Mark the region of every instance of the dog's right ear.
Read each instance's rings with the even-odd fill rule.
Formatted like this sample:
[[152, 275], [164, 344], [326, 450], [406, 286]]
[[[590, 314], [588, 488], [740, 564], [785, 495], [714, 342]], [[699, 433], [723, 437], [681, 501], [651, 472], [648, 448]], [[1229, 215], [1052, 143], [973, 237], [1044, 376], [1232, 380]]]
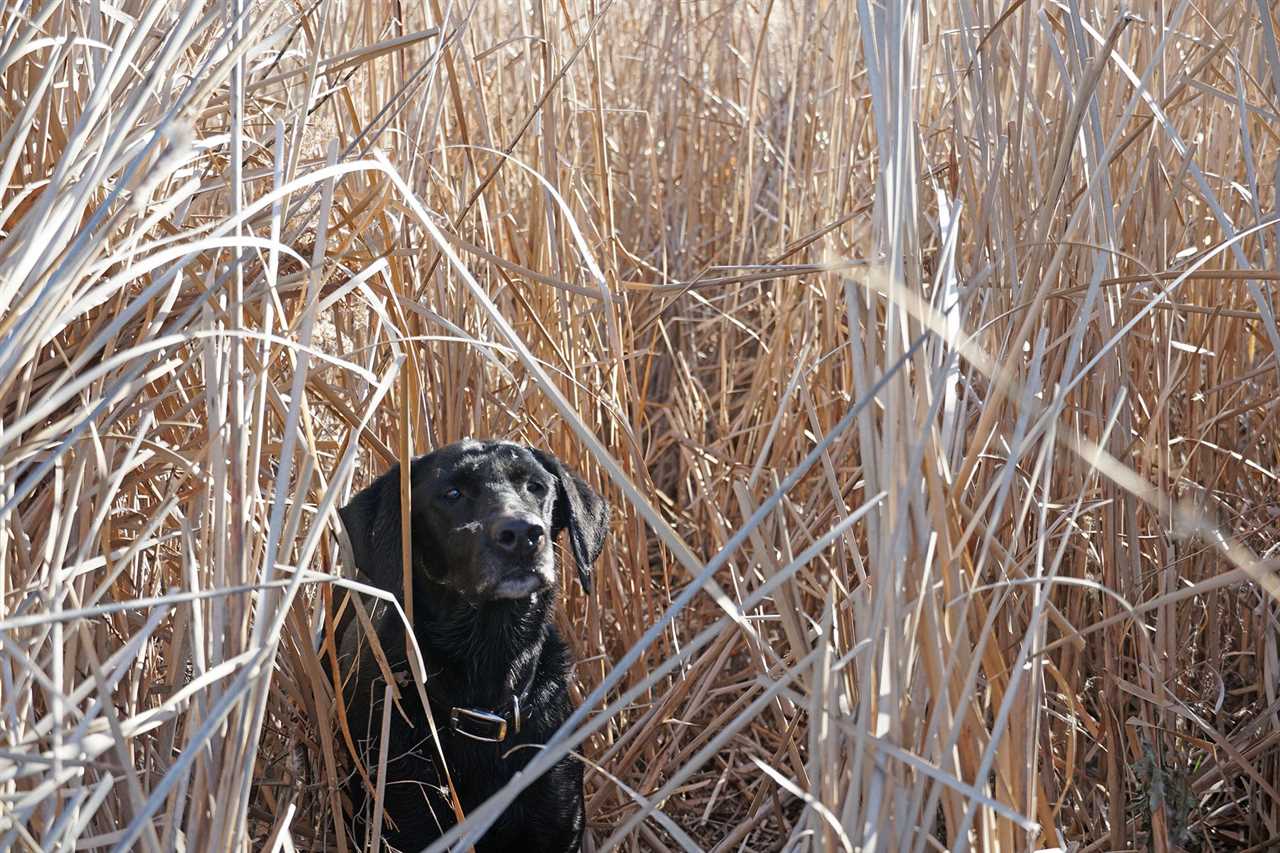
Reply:
[[[389, 541], [395, 542], [395, 557], [398, 564], [400, 523], [398, 499], [394, 507], [386, 507], [386, 497], [389, 481], [398, 487], [399, 466], [394, 467], [360, 492], [346, 505], [339, 509], [338, 513], [350, 541], [355, 568], [380, 588], [388, 588], [385, 582], [392, 566], [387, 566], [387, 556], [375, 543]], [[398, 570], [394, 572], [397, 587], [400, 575]], [[393, 495], [398, 498], [398, 488]]]

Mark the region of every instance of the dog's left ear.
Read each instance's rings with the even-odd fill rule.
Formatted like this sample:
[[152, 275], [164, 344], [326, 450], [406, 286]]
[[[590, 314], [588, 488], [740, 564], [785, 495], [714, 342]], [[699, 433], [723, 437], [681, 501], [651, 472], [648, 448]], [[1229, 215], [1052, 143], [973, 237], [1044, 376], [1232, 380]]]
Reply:
[[580, 581], [585, 592], [591, 591], [591, 568], [603, 549], [608, 528], [609, 506], [586, 482], [569, 470], [555, 457], [541, 450], [530, 448], [537, 461], [556, 478], [557, 492], [552, 521], [551, 539], [557, 538], [561, 530], [567, 529]]

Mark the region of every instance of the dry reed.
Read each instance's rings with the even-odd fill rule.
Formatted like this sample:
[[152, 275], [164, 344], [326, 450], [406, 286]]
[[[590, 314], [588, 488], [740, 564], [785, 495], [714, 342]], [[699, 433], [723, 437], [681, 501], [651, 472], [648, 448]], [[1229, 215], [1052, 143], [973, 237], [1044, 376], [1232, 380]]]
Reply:
[[[338, 781], [353, 771], [320, 658], [343, 576], [333, 509], [392, 461], [469, 434], [547, 445], [607, 491], [619, 511], [591, 598], [566, 582], [563, 620], [577, 652], [580, 710], [534, 765], [576, 749], [590, 761], [588, 850], [1268, 850], [1280, 835], [1280, 334], [1279, 330], [1280, 22], [1268, 0], [1143, 3], [1131, 15], [1106, 4], [798, 0], [746, 2], [210, 2], [8, 0], [0, 27], [0, 849], [340, 850]], [[518, 780], [445, 841], [461, 850], [517, 791]]]

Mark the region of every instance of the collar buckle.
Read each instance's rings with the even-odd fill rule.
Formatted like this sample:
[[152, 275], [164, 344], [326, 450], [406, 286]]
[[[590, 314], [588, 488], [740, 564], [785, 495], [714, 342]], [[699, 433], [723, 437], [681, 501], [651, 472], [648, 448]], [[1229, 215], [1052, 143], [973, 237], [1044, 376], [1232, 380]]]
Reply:
[[503, 716], [490, 712], [478, 709], [454, 706], [450, 711], [451, 727], [456, 733], [477, 741], [493, 743], [501, 743], [507, 738], [508, 722]]

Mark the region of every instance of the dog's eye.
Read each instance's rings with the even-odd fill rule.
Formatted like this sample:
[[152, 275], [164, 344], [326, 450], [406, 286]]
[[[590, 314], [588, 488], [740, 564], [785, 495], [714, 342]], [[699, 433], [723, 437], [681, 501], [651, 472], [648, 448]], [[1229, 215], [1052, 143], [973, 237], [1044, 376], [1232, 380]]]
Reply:
[[531, 493], [539, 495], [544, 494], [547, 490], [546, 485], [539, 481], [529, 481], [527, 487]]
[[462, 493], [459, 489], [455, 487], [444, 492], [443, 497], [446, 501], [456, 501], [462, 497]]

